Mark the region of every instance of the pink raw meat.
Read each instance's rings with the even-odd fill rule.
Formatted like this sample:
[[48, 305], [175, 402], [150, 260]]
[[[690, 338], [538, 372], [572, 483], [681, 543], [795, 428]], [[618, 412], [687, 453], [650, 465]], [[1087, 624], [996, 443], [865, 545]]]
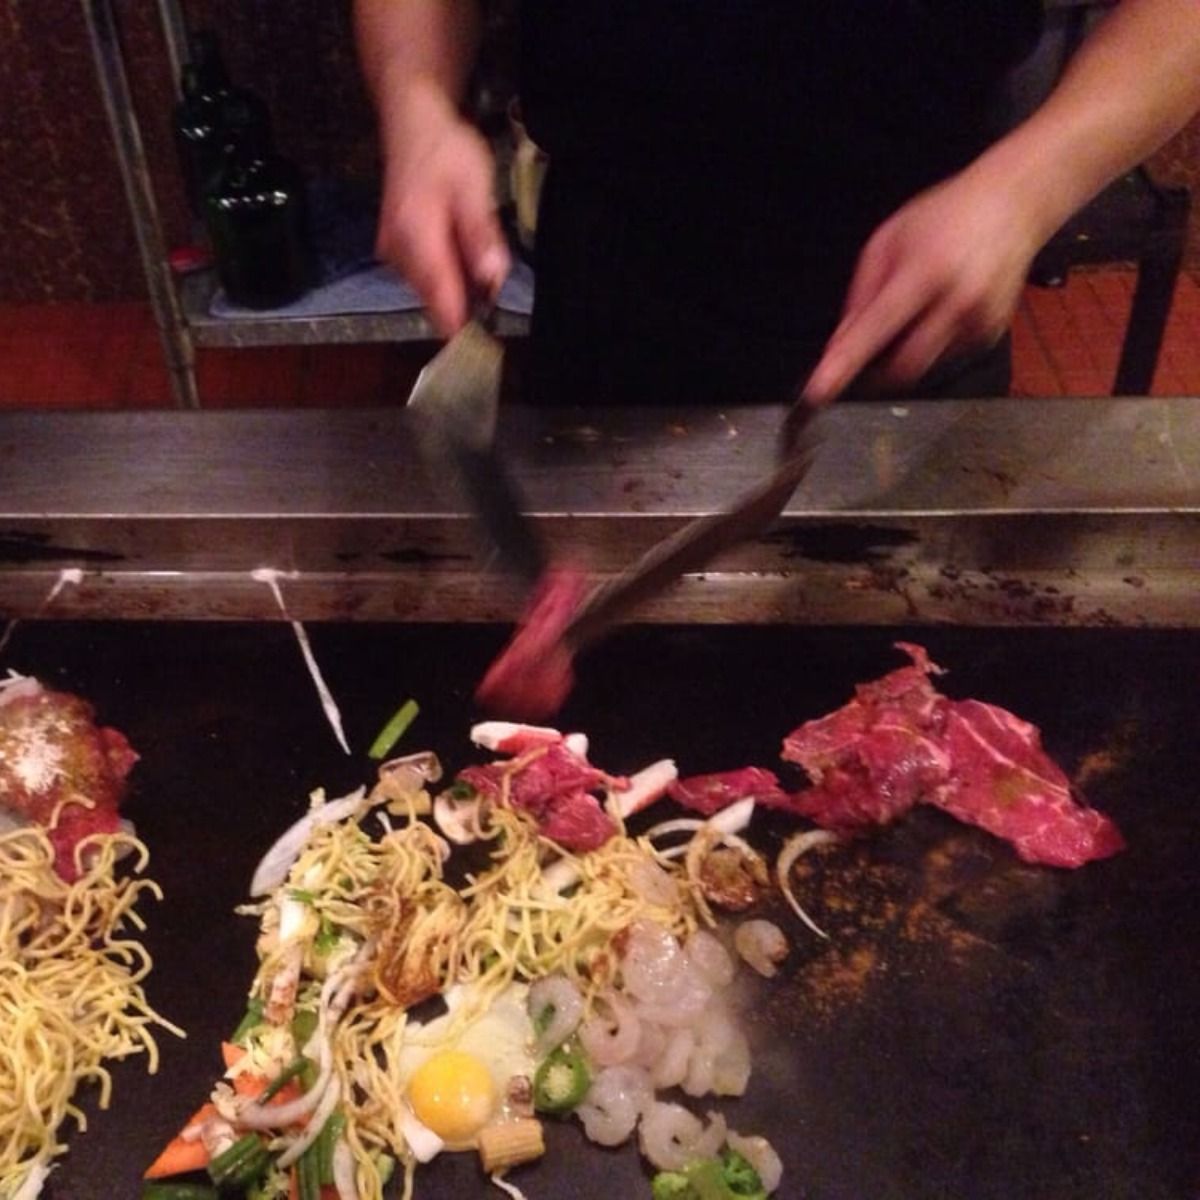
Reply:
[[1043, 751], [1037, 729], [1001, 708], [971, 700], [953, 703], [945, 721], [944, 742], [954, 763], [951, 783], [929, 801], [962, 820], [976, 825], [1010, 842], [1024, 861], [1068, 868], [1115, 854], [1126, 845], [1115, 823], [1104, 814], [1076, 802], [1065, 774]]
[[621, 786], [626, 780], [609, 775], [574, 753], [563, 742], [550, 744], [527, 755], [529, 761], [517, 766], [509, 761], [466, 767], [455, 777], [496, 803], [502, 795], [502, 779], [509, 775], [508, 801], [512, 807], [529, 813], [536, 821], [541, 833], [569, 849], [584, 851], [597, 848], [616, 832], [616, 826], [590, 791], [606, 786]]
[[695, 776], [674, 781], [667, 786], [667, 794], [680, 805], [705, 816], [710, 816], [734, 803], [751, 797], [763, 805], [780, 807], [788, 804], [788, 798], [774, 773], [764, 768], [746, 767], [736, 770]]
[[545, 720], [561, 708], [574, 684], [573, 655], [562, 636], [585, 595], [586, 581], [581, 572], [569, 566], [558, 566], [547, 571], [535, 590], [513, 637], [489, 668], [474, 695], [481, 708], [511, 718], [528, 721]]
[[891, 821], [919, 803], [929, 803], [1010, 842], [1025, 861], [1071, 867], [1116, 853], [1125, 844], [1112, 819], [1079, 803], [1061, 769], [1044, 753], [1037, 728], [1003, 709], [974, 700], [952, 701], [935, 691], [928, 676], [939, 671], [920, 646], [899, 643], [914, 662], [874, 682], [857, 686], [855, 699], [832, 714], [802, 725], [785, 738], [781, 756], [804, 767], [814, 785], [792, 796], [788, 807], [827, 828], [844, 833]]
[[47, 689], [33, 679], [8, 684], [0, 693], [0, 806], [47, 829], [55, 849], [56, 871], [69, 882], [78, 876], [73, 853], [78, 842], [91, 835], [115, 832], [119, 825], [118, 808], [126, 789], [126, 777], [139, 758], [122, 733], [112, 728], [96, 726], [93, 706], [74, 694]]

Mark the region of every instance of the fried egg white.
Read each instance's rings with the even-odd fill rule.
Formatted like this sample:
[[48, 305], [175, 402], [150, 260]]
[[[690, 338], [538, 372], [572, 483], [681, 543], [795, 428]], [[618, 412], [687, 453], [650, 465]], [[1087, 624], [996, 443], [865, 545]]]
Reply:
[[445, 995], [448, 1012], [426, 1024], [409, 1024], [395, 1068], [401, 1090], [414, 1116], [454, 1151], [475, 1148], [479, 1132], [489, 1124], [507, 1117], [506, 1102], [510, 1081], [516, 1076], [531, 1079], [536, 1068], [533, 1028], [527, 1010], [528, 986], [514, 983], [491, 1002], [484, 1012], [463, 1024], [479, 996], [473, 987], [454, 988]]

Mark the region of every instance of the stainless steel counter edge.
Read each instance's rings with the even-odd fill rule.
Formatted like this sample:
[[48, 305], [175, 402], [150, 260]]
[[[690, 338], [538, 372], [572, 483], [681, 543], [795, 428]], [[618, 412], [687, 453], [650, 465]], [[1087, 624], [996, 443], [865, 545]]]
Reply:
[[[672, 590], [641, 614], [651, 621], [877, 623], [1200, 625], [1200, 398], [839, 405], [823, 415], [824, 440], [810, 476], [772, 531]], [[290, 615], [303, 619], [511, 620], [519, 605], [519, 592], [481, 557], [465, 507], [422, 477], [399, 410], [15, 413], [0, 415], [0, 614], [6, 616], [261, 619], [281, 616], [270, 588], [250, 575], [258, 567], [278, 570]], [[780, 412], [769, 408], [550, 410], [510, 407], [502, 414], [501, 441], [521, 490], [553, 549], [603, 578], [688, 518], [723, 506], [772, 462]]]

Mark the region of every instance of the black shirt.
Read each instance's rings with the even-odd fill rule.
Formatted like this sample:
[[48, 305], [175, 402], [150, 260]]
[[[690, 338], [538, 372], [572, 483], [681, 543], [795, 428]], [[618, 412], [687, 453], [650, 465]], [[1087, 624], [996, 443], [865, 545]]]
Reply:
[[[520, 93], [529, 133], [549, 152], [561, 207], [568, 192], [590, 191], [592, 209], [621, 214], [613, 250], [636, 264], [614, 282], [689, 328], [711, 315], [713, 327], [818, 344], [830, 330], [861, 244], [878, 224], [913, 194], [964, 166], [997, 134], [997, 105], [1007, 73], [1033, 47], [1041, 27], [1041, 0], [522, 0]], [[570, 279], [546, 282], [570, 301], [579, 271]], [[661, 278], [675, 281], [657, 303], [653, 292]], [[575, 251], [589, 265], [586, 246]]]
[[894, 196], [949, 172], [977, 153], [987, 136], [997, 90], [1008, 70], [1030, 49], [1041, 26], [1040, 0], [523, 0], [521, 94], [531, 134], [553, 156], [580, 158], [628, 182], [712, 170], [718, 190], [777, 180], [843, 175], [860, 184], [878, 183]]

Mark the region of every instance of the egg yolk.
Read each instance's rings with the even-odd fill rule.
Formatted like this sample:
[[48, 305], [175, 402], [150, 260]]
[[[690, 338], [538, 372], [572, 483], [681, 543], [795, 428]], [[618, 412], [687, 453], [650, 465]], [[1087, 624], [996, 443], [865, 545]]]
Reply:
[[415, 1116], [449, 1145], [467, 1142], [475, 1137], [492, 1116], [496, 1106], [495, 1084], [486, 1065], [474, 1055], [453, 1049], [435, 1054], [414, 1072], [409, 1084], [408, 1098]]

